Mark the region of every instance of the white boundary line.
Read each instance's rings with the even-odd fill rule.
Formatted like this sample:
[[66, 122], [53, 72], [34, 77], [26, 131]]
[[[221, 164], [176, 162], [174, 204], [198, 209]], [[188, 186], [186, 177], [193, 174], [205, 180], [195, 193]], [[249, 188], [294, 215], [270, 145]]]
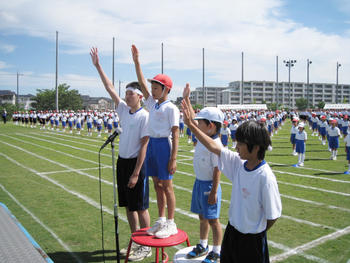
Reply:
[[56, 233], [47, 226], [37, 217], [29, 210], [23, 205], [0, 183], [0, 187], [16, 204], [23, 210], [32, 217], [34, 221], [35, 221], [40, 225], [48, 232], [49, 232], [54, 239], [68, 252], [70, 253], [72, 257], [73, 257], [79, 262], [83, 262], [71, 249], [67, 244], [62, 241]]

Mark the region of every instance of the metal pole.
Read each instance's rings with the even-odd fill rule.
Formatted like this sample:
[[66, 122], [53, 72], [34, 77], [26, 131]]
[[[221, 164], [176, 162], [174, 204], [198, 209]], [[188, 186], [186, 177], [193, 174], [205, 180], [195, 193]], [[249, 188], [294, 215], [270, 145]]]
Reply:
[[338, 102], [338, 73], [339, 67], [342, 65], [337, 62], [336, 77], [336, 105]]
[[278, 56], [276, 56], [276, 109], [278, 109], [278, 97], [279, 93], [278, 95], [279, 90], [278, 75]]
[[205, 82], [205, 68], [204, 53], [204, 48], [202, 48], [202, 81], [203, 97], [203, 107], [205, 107], [206, 103], [206, 97]]
[[[114, 70], [115, 62], [114, 63], [115, 56], [114, 58], [115, 54], [115, 37], [113, 37], [113, 46], [112, 50], [113, 48], [112, 61], [112, 83], [114, 88], [114, 72], [115, 74]], [[115, 108], [115, 103], [113, 99], [113, 111]]]
[[292, 104], [291, 93], [291, 89], [290, 74], [291, 64], [291, 60], [289, 60], [288, 67], [288, 74], [289, 90], [289, 103], [291, 108], [293, 107]]
[[19, 74], [17, 70], [17, 91], [16, 102], [16, 106], [18, 110], [19, 108]]
[[307, 61], [307, 108], [309, 108], [309, 92], [310, 94], [309, 89], [310, 89], [309, 86], [309, 67], [312, 62], [312, 60], [311, 62], [308, 58]]
[[163, 65], [164, 60], [162, 59], [164, 59], [163, 54], [163, 43], [161, 43], [161, 71], [162, 75], [164, 71], [163, 72], [164, 68], [164, 63]]
[[116, 165], [115, 158], [115, 154], [114, 141], [111, 142], [112, 160], [112, 164], [113, 170], [112, 168], [113, 176], [113, 188], [114, 206], [114, 210], [115, 228], [115, 239], [116, 243], [117, 261], [119, 263], [120, 261], [120, 256], [119, 241], [119, 237], [118, 218], [118, 208], [116, 198], [116, 171], [115, 167]]
[[58, 31], [56, 31], [56, 73], [55, 80], [56, 96], [56, 111], [57, 113], [59, 109], [58, 102]]
[[241, 55], [241, 99], [240, 104], [244, 104], [244, 52], [242, 52]]
[[121, 90], [121, 81], [119, 79], [119, 96], [120, 98]]

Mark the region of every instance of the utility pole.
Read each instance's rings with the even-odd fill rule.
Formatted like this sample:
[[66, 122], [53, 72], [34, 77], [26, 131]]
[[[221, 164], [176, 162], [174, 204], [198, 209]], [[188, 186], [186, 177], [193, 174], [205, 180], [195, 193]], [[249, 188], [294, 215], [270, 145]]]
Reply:
[[56, 96], [56, 112], [60, 111], [59, 110], [58, 103], [58, 31], [56, 31], [56, 71], [55, 80]]
[[20, 74], [17, 70], [17, 89], [16, 102], [16, 106], [18, 110], [19, 108], [19, 76], [23, 76], [23, 74]]
[[310, 93], [309, 88], [310, 90], [309, 83], [309, 67], [311, 63], [312, 65], [312, 60], [311, 62], [308, 58], [307, 60], [307, 108], [309, 108], [309, 97]]
[[[115, 63], [114, 63], [115, 47], [115, 37], [113, 37], [113, 46], [112, 51], [113, 49], [112, 60], [112, 82], [114, 88], [114, 72], [115, 74], [114, 69]], [[115, 110], [115, 103], [113, 99], [113, 110]]]
[[204, 53], [204, 48], [202, 48], [202, 81], [203, 97], [203, 107], [205, 107], [206, 103], [206, 97], [205, 82], [205, 68]]
[[338, 102], [338, 74], [339, 68], [341, 65], [341, 64], [337, 62], [336, 71], [336, 105]]
[[164, 70], [163, 65], [164, 67], [163, 62], [163, 43], [161, 43], [161, 73], [163, 74], [164, 71], [162, 70]]
[[244, 105], [244, 52], [242, 52], [241, 55], [241, 93], [240, 104]]

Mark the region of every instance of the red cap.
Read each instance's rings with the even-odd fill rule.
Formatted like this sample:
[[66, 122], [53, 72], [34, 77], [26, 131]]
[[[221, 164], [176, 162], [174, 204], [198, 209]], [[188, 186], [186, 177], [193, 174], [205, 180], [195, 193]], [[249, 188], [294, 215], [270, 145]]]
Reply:
[[264, 117], [263, 117], [259, 120], [262, 122], [266, 122], [266, 118]]
[[331, 123], [337, 123], [337, 121], [338, 120], [335, 119], [331, 120]]
[[153, 79], [148, 79], [149, 82], [156, 82], [170, 89], [171, 89], [173, 84], [171, 78], [168, 76], [164, 74], [160, 74], [156, 75]]
[[321, 119], [326, 119], [326, 117], [327, 116], [323, 115], [322, 114]]
[[225, 120], [223, 123], [226, 125], [228, 125], [228, 121]]

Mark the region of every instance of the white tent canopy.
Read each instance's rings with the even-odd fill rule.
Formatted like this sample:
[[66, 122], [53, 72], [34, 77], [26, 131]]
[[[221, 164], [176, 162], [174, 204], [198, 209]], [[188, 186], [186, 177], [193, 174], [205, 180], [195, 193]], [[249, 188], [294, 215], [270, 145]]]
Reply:
[[217, 109], [218, 108], [221, 110], [267, 110], [267, 108], [266, 104], [242, 104], [244, 105], [238, 104], [219, 104], [221, 105], [217, 105]]
[[324, 108], [322, 108], [326, 110], [329, 109], [350, 109], [350, 104], [325, 104]]

